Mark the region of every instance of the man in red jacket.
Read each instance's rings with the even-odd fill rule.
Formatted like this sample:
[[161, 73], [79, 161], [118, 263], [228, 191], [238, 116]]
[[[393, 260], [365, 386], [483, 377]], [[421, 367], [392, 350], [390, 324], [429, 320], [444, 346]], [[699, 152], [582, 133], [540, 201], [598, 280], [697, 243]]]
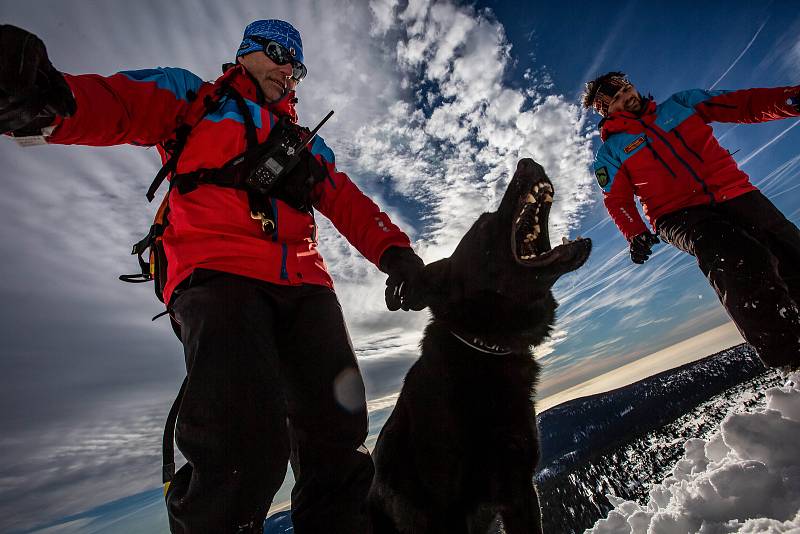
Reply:
[[290, 458], [296, 480], [292, 495], [292, 516], [297, 533], [357, 533], [365, 531], [364, 501], [373, 473], [372, 461], [363, 443], [367, 435], [367, 415], [363, 382], [327, 268], [318, 250], [314, 210], [321, 212], [368, 259], [388, 274], [386, 300], [389, 309], [421, 309], [418, 278], [424, 262], [412, 251], [408, 237], [335, 166], [335, 157], [320, 136], [313, 139], [297, 166], [271, 188], [258, 188], [248, 181], [256, 172], [277, 171], [274, 165], [242, 157], [283, 132], [308, 135], [296, 127], [294, 88], [306, 76], [300, 34], [288, 22], [262, 19], [247, 26], [235, 61], [215, 83], [204, 82], [186, 69], [168, 68], [122, 72], [111, 76], [62, 74], [51, 65], [43, 43], [33, 34], [10, 25], [0, 26], [0, 131], [23, 141], [102, 146], [126, 143], [157, 147], [170, 177], [167, 224], [161, 231], [167, 267], [162, 294], [183, 342], [188, 375], [177, 419], [176, 441], [187, 461], [168, 485], [166, 497], [172, 533], [258, 533]]
[[744, 338], [755, 347], [766, 365], [800, 367], [800, 232], [749, 180], [728, 151], [719, 145], [708, 123], [713, 121], [750, 123], [800, 116], [800, 86], [732, 91], [689, 90], [677, 93], [660, 104], [641, 96], [623, 72], [610, 72], [586, 84], [583, 103], [603, 116], [599, 126], [604, 143], [595, 157], [594, 170], [610, 215], [629, 242], [632, 262], [640, 264], [647, 260], [659, 238], [648, 231], [637, 210], [634, 198], [638, 197], [649, 222], [663, 240], [696, 257], [699, 266]]

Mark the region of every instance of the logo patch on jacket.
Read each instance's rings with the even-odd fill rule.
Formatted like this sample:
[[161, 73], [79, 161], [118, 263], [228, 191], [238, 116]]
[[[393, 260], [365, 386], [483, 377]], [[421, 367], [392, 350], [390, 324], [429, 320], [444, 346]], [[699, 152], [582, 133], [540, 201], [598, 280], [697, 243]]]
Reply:
[[601, 188], [605, 188], [609, 182], [609, 177], [608, 172], [605, 166], [596, 170], [595, 173], [598, 182]]
[[623, 149], [626, 154], [632, 153], [631, 152], [643, 144], [645, 141], [644, 137], [639, 137], [634, 141]]

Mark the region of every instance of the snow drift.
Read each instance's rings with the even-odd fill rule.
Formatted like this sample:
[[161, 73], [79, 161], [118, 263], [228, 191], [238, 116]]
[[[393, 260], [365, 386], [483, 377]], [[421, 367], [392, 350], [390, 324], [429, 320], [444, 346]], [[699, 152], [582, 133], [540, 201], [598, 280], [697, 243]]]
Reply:
[[615, 508], [584, 534], [657, 534], [800, 533], [800, 372], [788, 376], [784, 386], [771, 388], [766, 392], [767, 402], [766, 409], [754, 412], [734, 413], [727, 416], [716, 433], [707, 440], [693, 438], [684, 443], [685, 454], [665, 480], [650, 490], [648, 503], [644, 506], [613, 496], [607, 495]]

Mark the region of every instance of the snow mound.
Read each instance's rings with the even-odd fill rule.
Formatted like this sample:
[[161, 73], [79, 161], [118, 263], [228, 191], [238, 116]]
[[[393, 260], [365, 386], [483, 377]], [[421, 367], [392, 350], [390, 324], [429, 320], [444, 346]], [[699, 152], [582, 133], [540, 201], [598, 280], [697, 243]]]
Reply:
[[788, 376], [784, 386], [767, 389], [767, 407], [764, 411], [729, 414], [720, 426], [720, 430], [707, 440], [691, 439], [684, 444], [685, 455], [675, 466], [671, 475], [650, 490], [649, 501], [645, 506], [613, 496], [607, 496], [615, 508], [583, 534], [727, 534], [731, 533], [800, 534], [800, 372]]

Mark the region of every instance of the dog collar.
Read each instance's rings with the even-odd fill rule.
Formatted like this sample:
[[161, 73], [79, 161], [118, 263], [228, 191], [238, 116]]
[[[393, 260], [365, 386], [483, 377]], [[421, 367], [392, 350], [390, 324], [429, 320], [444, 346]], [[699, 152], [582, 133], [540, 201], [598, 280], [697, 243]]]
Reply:
[[463, 343], [476, 350], [485, 353], [495, 355], [507, 355], [512, 354], [513, 351], [508, 347], [496, 344], [489, 344], [483, 340], [477, 337], [472, 337], [469, 340], [457, 334], [453, 330], [449, 330], [452, 335]]

